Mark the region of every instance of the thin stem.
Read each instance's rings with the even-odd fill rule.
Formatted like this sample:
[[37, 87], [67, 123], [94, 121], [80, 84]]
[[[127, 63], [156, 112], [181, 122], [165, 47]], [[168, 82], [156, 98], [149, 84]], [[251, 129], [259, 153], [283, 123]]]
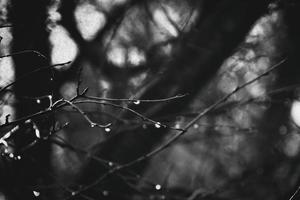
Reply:
[[141, 156], [134, 160], [122, 165], [117, 166], [111, 169], [96, 180], [88, 185], [75, 192], [75, 195], [79, 194], [95, 186], [102, 181], [111, 175], [119, 171], [132, 166], [145, 160], [157, 154], [168, 147], [173, 143], [176, 141], [183, 135], [200, 119], [219, 105], [224, 102], [228, 100], [231, 96], [247, 86], [255, 82], [264, 76], [268, 75], [271, 72], [277, 68], [287, 60], [285, 59], [284, 59], [279, 62], [271, 67], [265, 72], [261, 74], [255, 78], [239, 86], [234, 90], [226, 95], [225, 96], [214, 103], [200, 113], [193, 119], [178, 133], [174, 136], [172, 137], [163, 144], [152, 151], [146, 154]]

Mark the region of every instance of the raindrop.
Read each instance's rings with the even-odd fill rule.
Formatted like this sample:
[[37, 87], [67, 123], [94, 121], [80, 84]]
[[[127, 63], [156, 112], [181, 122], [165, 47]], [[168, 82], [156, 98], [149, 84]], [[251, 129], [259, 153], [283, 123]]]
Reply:
[[113, 162], [108, 162], [108, 165], [111, 167], [114, 165]]
[[92, 128], [93, 128], [97, 125], [95, 123], [91, 123], [90, 126]]
[[40, 192], [37, 191], [33, 191], [34, 196], [36, 197], [40, 196]]
[[180, 127], [180, 124], [176, 124], [175, 127], [177, 129], [181, 128]]
[[111, 131], [111, 129], [107, 127], [106, 129], [105, 127], [105, 132], [107, 132], [107, 133]]
[[133, 102], [135, 105], [139, 105], [140, 104], [140, 100], [137, 100]]
[[155, 125], [156, 128], [161, 128], [161, 124], [158, 122], [156, 122]]
[[11, 152], [9, 155], [10, 158], [13, 158], [14, 156], [13, 152], [12, 154]]
[[74, 196], [78, 193], [74, 191], [70, 194], [73, 196]]
[[5, 148], [4, 153], [7, 154], [9, 152], [7, 148]]
[[147, 124], [143, 124], [142, 127], [143, 129], [147, 129]]
[[41, 138], [40, 132], [38, 128], [36, 126], [35, 130], [35, 134], [37, 138]]
[[199, 125], [198, 124], [194, 124], [193, 127], [195, 129], [199, 128]]
[[39, 104], [42, 102], [40, 101], [42, 100], [38, 99], [35, 101]]
[[105, 190], [102, 192], [103, 196], [108, 196], [109, 194], [110, 193], [106, 190]]
[[16, 157], [18, 159], [16, 160], [21, 160], [21, 156], [20, 155]]
[[156, 186], [155, 184], [155, 189], [158, 190], [162, 189], [161, 188], [161, 185], [157, 184]]

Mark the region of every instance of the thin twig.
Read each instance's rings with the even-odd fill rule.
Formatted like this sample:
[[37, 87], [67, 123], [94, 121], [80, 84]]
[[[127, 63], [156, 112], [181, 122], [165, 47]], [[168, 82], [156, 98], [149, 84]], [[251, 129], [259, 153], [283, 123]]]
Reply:
[[[209, 112], [216, 108], [219, 105], [228, 100], [231, 96], [247, 86], [255, 82], [261, 78], [267, 75], [271, 72], [277, 68], [287, 60], [285, 59], [284, 59], [279, 62], [271, 67], [265, 72], [261, 74], [255, 78], [239, 86], [234, 90], [223, 97], [210, 106], [200, 113], [193, 119], [178, 133], [174, 136], [172, 137], [163, 144], [152, 151], [146, 154], [141, 156], [134, 160], [122, 165], [117, 166], [111, 169], [96, 180], [88, 185], [75, 192], [75, 195], [79, 194], [95, 186], [108, 177], [113, 174], [119, 171], [132, 166], [145, 160], [157, 154], [162, 151], [168, 147], [173, 143], [176, 141], [190, 129], [195, 123]], [[69, 199], [71, 198], [66, 198]]]
[[92, 100], [107, 101], [116, 101], [114, 102], [125, 101], [132, 102], [136, 104], [143, 103], [152, 103], [163, 102], [170, 101], [182, 98], [188, 95], [189, 94], [184, 94], [182, 95], [180, 94], [172, 97], [159, 99], [144, 99], [146, 100], [138, 99], [126, 99], [122, 98], [118, 99], [112, 98], [102, 98], [98, 97], [90, 96], [85, 95], [85, 97]]
[[296, 196], [299, 192], [300, 190], [300, 186], [298, 186], [298, 187], [291, 197], [290, 196], [289, 200], [294, 200]]
[[110, 106], [124, 110], [128, 111], [139, 117], [144, 121], [147, 121], [152, 124], [158, 128], [162, 127], [164, 128], [168, 128], [173, 130], [182, 131], [182, 129], [168, 126], [168, 125], [162, 123], [149, 118], [142, 114], [130, 108], [122, 106], [117, 104], [106, 102], [97, 101], [97, 100], [88, 99], [86, 100], [77, 100], [71, 103], [76, 104], [85, 104], [89, 103], [94, 104], [106, 105]]
[[38, 56], [43, 58], [43, 59], [47, 60], [47, 57], [38, 51], [34, 50], [23, 50], [21, 51], [5, 55], [0, 55], [0, 59], [2, 58], [16, 56], [16, 55], [20, 55], [24, 54], [29, 53], [37, 54]]
[[62, 101], [67, 103], [68, 104], [73, 108], [79, 112], [90, 125], [91, 127], [95, 127], [106, 128], [112, 125], [110, 124], [112, 123], [110, 123], [103, 125], [102, 125], [98, 123], [93, 122], [85, 112], [77, 106], [76, 105], [75, 106], [76, 102], [72, 102], [64, 99]]
[[8, 84], [2, 88], [0, 90], [0, 94], [8, 88], [24, 79], [29, 77], [33, 74], [37, 73], [41, 71], [54, 68], [58, 66], [62, 66], [67, 65], [71, 63], [71, 61], [67, 61], [69, 62], [60, 63], [52, 65], [48, 65], [48, 66], [41, 67], [26, 74], [22, 76], [21, 76], [16, 80]]

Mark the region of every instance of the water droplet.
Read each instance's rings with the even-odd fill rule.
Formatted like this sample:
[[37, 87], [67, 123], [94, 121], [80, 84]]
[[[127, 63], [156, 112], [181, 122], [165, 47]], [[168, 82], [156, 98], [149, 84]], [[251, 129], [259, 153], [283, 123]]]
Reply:
[[108, 196], [109, 194], [110, 193], [106, 190], [105, 190], [103, 191], [102, 192], [103, 196]]
[[4, 153], [7, 154], [9, 152], [7, 148], [5, 148]]
[[105, 127], [105, 132], [110, 132], [111, 130], [108, 126], [106, 129]]
[[90, 126], [92, 128], [93, 128], [97, 125], [95, 123], [91, 123]]
[[143, 124], [142, 127], [143, 129], [147, 129], [147, 124]]
[[108, 162], [108, 165], [111, 167], [114, 165], [113, 162]]
[[14, 156], [13, 152], [12, 154], [11, 152], [9, 155], [10, 158], [13, 158]]
[[74, 191], [70, 194], [73, 196], [74, 196], [78, 193]]
[[199, 128], [199, 125], [198, 124], [194, 124], [193, 127], [195, 129]]
[[158, 122], [156, 123], [155, 124], [156, 129], [157, 128], [161, 128], [161, 124]]
[[136, 100], [133, 102], [135, 105], [139, 105], [140, 104], [140, 100]]
[[162, 195], [161, 194], [160, 199], [164, 200], [165, 198], [166, 200], [166, 196]]
[[176, 124], [175, 127], [177, 129], [181, 128], [180, 127], [180, 124]]
[[40, 104], [42, 102], [40, 101], [42, 100], [38, 99], [36, 100], [37, 104]]
[[16, 157], [18, 159], [16, 160], [21, 160], [21, 156], [20, 155]]
[[41, 138], [40, 132], [38, 128], [36, 126], [35, 130], [35, 134], [37, 138]]
[[158, 190], [162, 189], [161, 188], [161, 185], [157, 184], [156, 186], [155, 184], [155, 189]]
[[36, 197], [40, 196], [40, 192], [37, 191], [33, 191], [34, 196]]

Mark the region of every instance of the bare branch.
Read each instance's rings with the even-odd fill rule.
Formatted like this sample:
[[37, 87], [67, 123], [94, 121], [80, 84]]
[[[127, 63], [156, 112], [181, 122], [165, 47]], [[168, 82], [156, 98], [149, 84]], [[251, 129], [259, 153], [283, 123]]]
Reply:
[[12, 82], [0, 89], [0, 94], [6, 90], [6, 89], [19, 82], [25, 79], [26, 78], [30, 77], [30, 76], [39, 72], [42, 71], [55, 68], [55, 67], [67, 65], [71, 63], [71, 61], [66, 62], [52, 65], [48, 65], [48, 66], [41, 67], [26, 74], [22, 76], [21, 76], [16, 80]]
[[22, 51], [21, 51], [5, 55], [0, 55], [0, 59], [2, 58], [15, 56], [17, 55], [21, 55], [25, 54], [30, 53], [36, 54], [37, 56], [41, 57], [46, 60], [48, 59], [47, 57], [38, 51], [34, 50], [24, 50]]
[[[184, 129], [180, 130], [177, 134], [172, 137], [163, 144], [152, 151], [132, 161], [122, 165], [117, 166], [111, 169], [93, 182], [76, 191], [74, 195], [77, 195], [95, 186], [111, 175], [119, 171], [132, 166], [145, 160], [157, 154], [162, 151], [168, 147], [176, 141], [182, 136], [200, 119], [219, 105], [226, 101], [233, 95], [242, 89], [251, 84], [255, 82], [261, 78], [267, 75], [271, 72], [273, 71], [286, 61], [286, 59], [282, 60], [271, 67], [265, 72], [261, 74], [253, 79], [237, 87], [237, 88], [220, 99], [200, 113], [185, 126]], [[69, 199], [71, 198], [66, 198]]]

